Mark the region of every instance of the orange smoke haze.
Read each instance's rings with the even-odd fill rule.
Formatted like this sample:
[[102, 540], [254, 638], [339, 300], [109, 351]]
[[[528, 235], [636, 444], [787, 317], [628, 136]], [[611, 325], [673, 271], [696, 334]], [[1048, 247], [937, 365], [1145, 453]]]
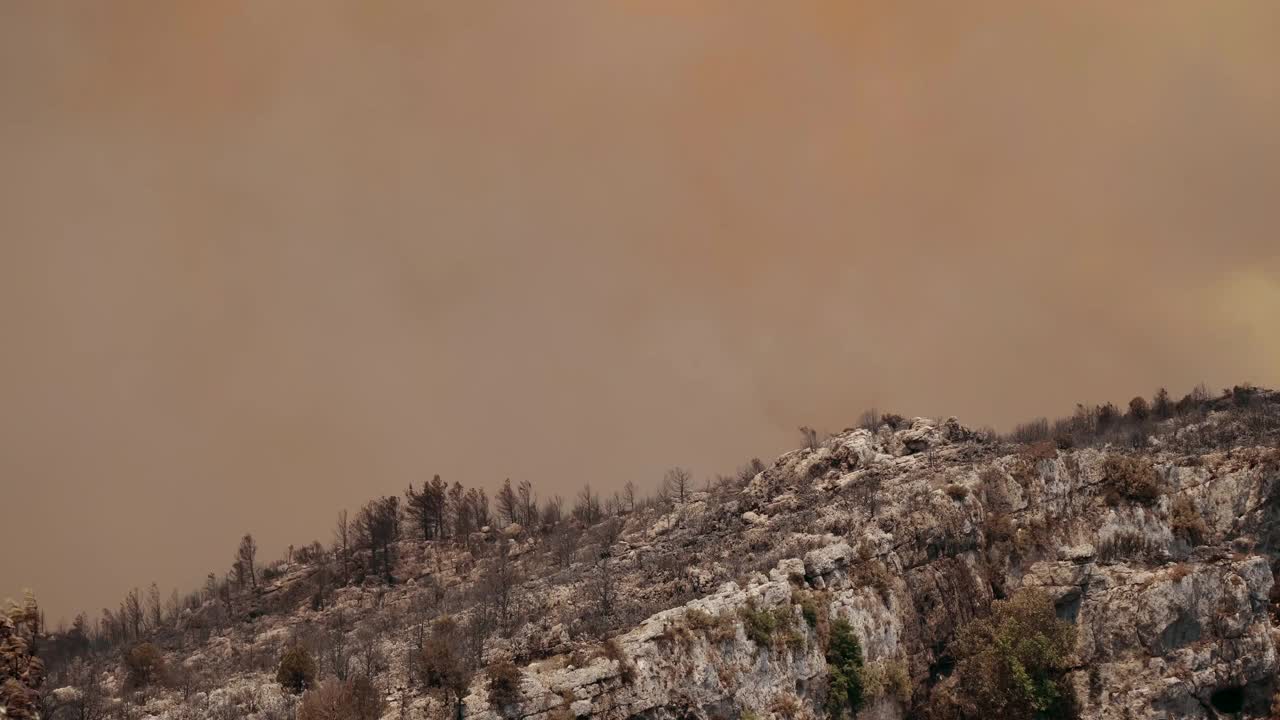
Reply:
[[970, 425], [997, 425], [1165, 387], [1280, 384], [1280, 202], [1280, 4], [1269, 2], [758, 3], [597, 0], [526, 2], [210, 2], [8, 3], [0, 5], [0, 536], [0, 592], [35, 587], [54, 621], [115, 604], [135, 584], [192, 589], [209, 570], [226, 571], [240, 533], [253, 531], [267, 557], [328, 534], [335, 512], [437, 474], [491, 489], [505, 477], [531, 480], [542, 495], [656, 483], [667, 465], [689, 465], [700, 478], [796, 445], [799, 424], [839, 430], [872, 405], [908, 414], [955, 414]]

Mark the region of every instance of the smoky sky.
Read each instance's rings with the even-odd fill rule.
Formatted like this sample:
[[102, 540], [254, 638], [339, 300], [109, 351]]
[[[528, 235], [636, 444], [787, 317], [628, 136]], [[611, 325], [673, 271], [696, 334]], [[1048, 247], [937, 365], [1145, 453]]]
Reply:
[[870, 406], [1003, 427], [1026, 418], [1169, 387], [1280, 384], [1280, 210], [1280, 5], [1273, 2], [690, 2], [672, 0], [497, 2], [14, 2], [0, 8], [0, 594], [36, 588], [52, 620], [111, 606], [132, 586], [192, 589], [209, 570], [225, 572], [240, 534], [253, 531], [267, 560], [315, 538], [328, 542], [334, 513], [435, 474], [492, 490], [506, 476], [569, 497], [584, 483], [609, 492], [629, 480], [650, 488], [676, 463], [703, 477], [796, 445], [799, 424], [838, 431]]

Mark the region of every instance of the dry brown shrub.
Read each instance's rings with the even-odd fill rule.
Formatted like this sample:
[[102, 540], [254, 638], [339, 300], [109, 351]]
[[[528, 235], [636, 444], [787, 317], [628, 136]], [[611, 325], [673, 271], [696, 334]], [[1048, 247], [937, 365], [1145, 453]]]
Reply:
[[1170, 526], [1173, 532], [1181, 536], [1193, 545], [1201, 545], [1208, 534], [1207, 524], [1191, 499], [1185, 495], [1179, 495], [1173, 502], [1170, 511]]
[[883, 563], [875, 560], [869, 560], [860, 563], [855, 567], [852, 574], [855, 582], [875, 588], [884, 602], [888, 606], [893, 595], [892, 577]]
[[1041, 441], [1023, 447], [1019, 454], [1012, 473], [1015, 480], [1021, 485], [1025, 487], [1034, 479], [1039, 463], [1043, 461], [1054, 460], [1057, 456], [1057, 449], [1055, 443], [1048, 441]]
[[547, 720], [575, 720], [574, 716], [571, 710], [571, 706], [575, 699], [571, 692], [566, 690], [559, 694], [562, 702], [549, 710], [547, 716]]
[[490, 701], [499, 712], [504, 715], [518, 704], [520, 697], [521, 670], [508, 660], [501, 660], [490, 665], [486, 670], [487, 688]]
[[1105, 460], [1102, 467], [1103, 479], [1106, 489], [1104, 497], [1109, 505], [1118, 505], [1123, 499], [1146, 505], [1154, 503], [1161, 496], [1162, 488], [1156, 470], [1149, 459], [1145, 458], [1120, 455], [1112, 455]]
[[297, 715], [297, 720], [373, 720], [381, 715], [383, 703], [381, 698], [366, 678], [360, 677], [355, 680], [344, 682], [334, 678], [326, 679], [315, 688], [305, 692], [299, 705]]
[[1132, 560], [1145, 561], [1160, 553], [1161, 548], [1148, 537], [1140, 532], [1132, 531], [1121, 531], [1112, 535], [1098, 544], [1096, 555], [1099, 562], [1108, 562], [1118, 560]]
[[988, 547], [998, 543], [1012, 541], [1016, 535], [1017, 528], [1011, 516], [1006, 513], [988, 513], [985, 518], [984, 525], [984, 533]]
[[616, 638], [609, 638], [603, 644], [601, 650], [601, 656], [618, 664], [620, 676], [624, 683], [630, 683], [634, 678], [634, 668], [629, 659], [623, 650]]
[[1048, 440], [1029, 444], [1023, 448], [1020, 455], [1023, 460], [1034, 464], [1046, 460], [1052, 460], [1056, 458], [1058, 451], [1055, 443]]
[[798, 697], [794, 693], [786, 692], [775, 696], [770, 707], [770, 711], [776, 715], [787, 720], [794, 720], [802, 715], [802, 706]]
[[714, 626], [715, 620], [711, 614], [698, 608], [692, 608], [685, 612], [685, 621], [690, 629], [696, 631], [704, 631]]

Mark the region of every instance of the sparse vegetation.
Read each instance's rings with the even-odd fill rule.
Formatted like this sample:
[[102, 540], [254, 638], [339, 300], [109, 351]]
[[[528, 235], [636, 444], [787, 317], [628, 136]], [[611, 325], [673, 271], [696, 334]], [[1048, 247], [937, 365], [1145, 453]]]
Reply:
[[1156, 544], [1145, 534], [1134, 531], [1122, 531], [1114, 534], [1101, 541], [1097, 546], [1096, 551], [1098, 560], [1102, 562], [1109, 562], [1117, 560], [1130, 560], [1145, 561], [1159, 554], [1161, 548]]
[[618, 664], [621, 674], [621, 678], [624, 683], [629, 683], [635, 678], [635, 671], [632, 664], [616, 638], [609, 638], [601, 645], [601, 655], [606, 658]]
[[[963, 703], [973, 703], [974, 687], [959, 684], [961, 673], [996, 661], [973, 657], [949, 675], [908, 656], [863, 661], [849, 622], [832, 621], [832, 609], [854, 603], [882, 612], [865, 588], [875, 589], [890, 612], [937, 613], [940, 643], [955, 630], [946, 624], [984, 611], [980, 598], [1009, 592], [1037, 559], [1088, 562], [1075, 552], [1064, 552], [1064, 533], [1056, 526], [1065, 505], [1071, 513], [1108, 513], [1103, 537], [1087, 537], [1102, 565], [1147, 563], [1156, 584], [1210, 576], [1185, 544], [1239, 540], [1230, 534], [1212, 538], [1205, 512], [1217, 499], [1194, 485], [1230, 474], [1229, 481], [1258, 482], [1262, 497], [1280, 496], [1280, 452], [1269, 435], [1266, 445], [1242, 446], [1234, 442], [1249, 422], [1250, 432], [1272, 432], [1273, 396], [1234, 392], [1179, 417], [1173, 402], [1155, 400], [1085, 412], [1113, 444], [1105, 451], [1062, 452], [1062, 440], [1076, 441], [1053, 422], [1024, 433], [1025, 446], [948, 439], [904, 470], [882, 459], [901, 439], [886, 432], [906, 424], [894, 415], [877, 416], [876, 436], [856, 435], [858, 442], [875, 443], [876, 462], [858, 460], [847, 437], [820, 444], [829, 463], [791, 452], [772, 464], [754, 460], [695, 489], [672, 480], [658, 497], [637, 497], [634, 486], [613, 497], [585, 485], [570, 512], [557, 496], [537, 503], [530, 484], [508, 482], [494, 495], [435, 479], [399, 498], [383, 498], [342, 519], [329, 546], [317, 542], [290, 548], [279, 560], [256, 557], [256, 543], [247, 535], [234, 554], [230, 569], [210, 573], [206, 586], [165, 603], [154, 583], [131, 591], [97, 621], [82, 617], [70, 628], [55, 632], [38, 656], [49, 660], [58, 682], [80, 692], [85, 704], [154, 714], [163, 702], [220, 720], [224, 715], [196, 710], [196, 698], [234, 678], [239, 685], [218, 696], [233, 697], [239, 713], [284, 718], [293, 706], [263, 708], [243, 679], [273, 672], [295, 703], [300, 720], [365, 718], [384, 697], [417, 698], [450, 717], [473, 692], [499, 712], [529, 711], [520, 695], [520, 677], [609, 659], [636, 693], [664, 681], [662, 666], [632, 665], [617, 640], [607, 640], [660, 611], [717, 594], [729, 579], [744, 587], [788, 573], [790, 604], [668, 614], [660, 657], [684, 653], [709, 667], [727, 692], [745, 680], [739, 660], [744, 634], [767, 664], [785, 665], [788, 651], [820, 647], [832, 668], [830, 693], [806, 679], [776, 696], [770, 711], [779, 717], [807, 717], [800, 697], [824, 700], [831, 715], [850, 715], [864, 700], [891, 695], [921, 718], [934, 698], [963, 688]], [[1131, 431], [1161, 438], [1160, 422], [1186, 431], [1175, 439], [1164, 434], [1157, 462], [1200, 468], [1182, 473], [1179, 492], [1160, 503], [1166, 488], [1151, 455], [1119, 447]], [[133, 674], [132, 649], [151, 645], [159, 670]], [[1012, 687], [1041, 705], [1051, 699], [1037, 677]], [[854, 546], [854, 554], [818, 554], [816, 571], [808, 552], [842, 540]], [[822, 483], [809, 483], [799, 463], [822, 465]], [[1021, 655], [1019, 646], [998, 649], [1005, 669]], [[569, 716], [569, 703], [537, 705], [555, 717]], [[986, 545], [976, 547], [967, 522], [980, 522]], [[1204, 455], [1188, 454], [1196, 442], [1224, 450]], [[190, 661], [193, 651], [210, 660], [211, 669]], [[1124, 574], [1128, 568], [1097, 567], [1097, 573]], [[392, 641], [408, 642], [407, 659]], [[1239, 542], [1237, 560], [1253, 552]], [[1097, 496], [1118, 508], [1097, 508]], [[70, 718], [70, 708], [47, 719]]]
[[[1041, 418], [1019, 425], [1005, 437], [1012, 442], [1028, 444], [1051, 440], [1061, 449], [1103, 446], [1109, 444], [1138, 448], [1145, 447], [1152, 436], [1173, 439], [1186, 449], [1207, 449], [1234, 437], [1263, 438], [1280, 430], [1280, 404], [1261, 402], [1259, 391], [1246, 383], [1227, 389], [1215, 398], [1202, 383], [1175, 403], [1164, 388], [1159, 389], [1150, 400], [1138, 396], [1129, 401], [1124, 412], [1111, 403], [1093, 406], [1077, 405], [1074, 415], [1053, 421]], [[1201, 422], [1208, 414], [1220, 411], [1232, 411], [1240, 421], [1227, 428], [1204, 427]]]
[[681, 467], [673, 467], [666, 472], [663, 479], [663, 489], [676, 505], [684, 506], [693, 490], [693, 480], [690, 471]]
[[[713, 615], [709, 612], [692, 607], [685, 615], [685, 626], [679, 630], [688, 630], [692, 633], [704, 634], [710, 642], [717, 643], [728, 642], [737, 636], [737, 624], [732, 614]], [[676, 631], [672, 634], [681, 634]]]
[[803, 426], [799, 428], [803, 441], [803, 445], [806, 449], [815, 450], [819, 447], [820, 443], [818, 436], [818, 432], [812, 428], [807, 426]]
[[1047, 418], [1037, 418], [1028, 422], [1016, 425], [1008, 437], [1015, 442], [1030, 444], [1050, 440], [1051, 432]]
[[1022, 459], [1028, 464], [1032, 466], [1042, 461], [1051, 460], [1056, 458], [1058, 454], [1058, 449], [1053, 442], [1045, 441], [1041, 441], [1030, 444], [1022, 450], [1021, 455]]

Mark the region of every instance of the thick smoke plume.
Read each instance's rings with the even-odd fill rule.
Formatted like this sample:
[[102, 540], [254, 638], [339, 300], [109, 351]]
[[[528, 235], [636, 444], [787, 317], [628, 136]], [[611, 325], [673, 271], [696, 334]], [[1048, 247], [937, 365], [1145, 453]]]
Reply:
[[532, 480], [541, 493], [655, 484], [670, 464], [690, 465], [699, 478], [797, 444], [797, 425], [839, 430], [870, 405], [907, 414], [955, 414], [971, 425], [997, 425], [1166, 387], [1280, 382], [1280, 255], [1275, 188], [1280, 187], [1280, 6], [1273, 2], [873, 3], [821, 2], [253, 3], [9, 3], [0, 8], [0, 469], [5, 512], [0, 537], [0, 579], [39, 590], [52, 618], [114, 603], [133, 584], [191, 587], [211, 569], [225, 570], [240, 534], [253, 530], [266, 556], [328, 534], [334, 512], [431, 476], [492, 487], [506, 477]]

